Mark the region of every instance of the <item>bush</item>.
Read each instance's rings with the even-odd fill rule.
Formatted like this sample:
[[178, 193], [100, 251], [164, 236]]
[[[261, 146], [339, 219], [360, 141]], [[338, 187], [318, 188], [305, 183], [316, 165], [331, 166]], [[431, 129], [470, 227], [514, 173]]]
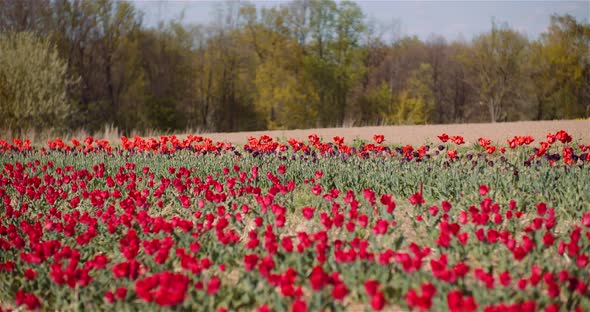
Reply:
[[0, 117], [3, 121], [3, 126], [9, 128], [18, 133], [26, 129], [34, 129], [38, 131], [46, 128], [63, 129], [67, 117], [71, 110], [72, 106], [67, 94], [67, 86], [73, 82], [67, 77], [67, 64], [59, 56], [57, 51], [47, 39], [37, 38], [34, 34], [26, 32], [0, 34]]

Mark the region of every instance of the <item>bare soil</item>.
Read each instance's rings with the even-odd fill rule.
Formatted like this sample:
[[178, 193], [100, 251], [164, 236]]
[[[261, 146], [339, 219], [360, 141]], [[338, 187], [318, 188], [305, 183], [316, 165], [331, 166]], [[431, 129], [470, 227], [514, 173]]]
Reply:
[[[216, 141], [230, 142], [236, 144], [245, 144], [250, 136], [258, 138], [263, 135], [268, 135], [283, 142], [290, 138], [305, 141], [310, 134], [316, 134], [326, 141], [331, 141], [333, 136], [340, 136], [345, 138], [345, 143], [351, 144], [354, 139], [372, 140], [374, 134], [383, 134], [387, 144], [415, 145], [430, 142], [434, 143], [438, 142], [437, 135], [444, 133], [463, 136], [467, 144], [476, 143], [478, 138], [483, 137], [490, 139], [495, 143], [506, 144], [506, 139], [511, 139], [516, 135], [529, 135], [535, 137], [535, 143], [546, 139], [548, 132], [554, 133], [560, 130], [565, 130], [572, 136], [575, 142], [582, 144], [590, 144], [590, 120], [555, 120], [551, 121], [528, 121], [497, 123], [479, 123], [457, 124], [431, 125], [383, 126], [344, 128], [331, 128], [296, 130], [257, 131], [249, 132], [217, 133], [201, 134]], [[178, 136], [183, 138], [185, 135]]]

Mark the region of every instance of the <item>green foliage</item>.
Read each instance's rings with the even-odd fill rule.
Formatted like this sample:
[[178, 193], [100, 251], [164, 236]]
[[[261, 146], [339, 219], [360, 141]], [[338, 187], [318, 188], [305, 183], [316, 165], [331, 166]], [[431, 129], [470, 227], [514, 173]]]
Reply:
[[147, 109], [147, 116], [151, 123], [151, 127], [157, 129], [170, 130], [175, 128], [175, 125], [182, 116], [179, 116], [178, 111], [174, 107], [175, 103], [173, 99], [169, 98], [150, 98], [146, 101]]
[[317, 95], [313, 94], [313, 90], [307, 90], [311, 87], [283, 68], [275, 66], [270, 62], [262, 64], [258, 68], [256, 78], [256, 85], [258, 89], [258, 97], [256, 102], [257, 108], [262, 115], [266, 116], [265, 121], [268, 129], [285, 128], [308, 127], [313, 126], [313, 121], [316, 114], [314, 111], [313, 103], [317, 103]]
[[407, 90], [403, 90], [399, 95], [397, 101], [396, 110], [394, 114], [389, 119], [391, 123], [398, 124], [423, 124], [426, 118], [424, 113], [425, 109], [425, 103], [423, 97], [412, 97]]
[[432, 67], [428, 64], [421, 64], [419, 68], [412, 72], [407, 82], [407, 87], [400, 92], [396, 100], [395, 110], [388, 116], [388, 122], [396, 124], [426, 124], [431, 120], [434, 109], [434, 97], [432, 89]]
[[408, 82], [408, 90], [412, 97], [418, 100], [415, 106], [414, 106], [410, 115], [410, 120], [416, 124], [422, 124], [429, 123], [434, 110], [434, 96], [432, 87], [433, 83], [432, 78], [433, 74], [431, 65], [426, 63], [422, 63], [419, 68], [413, 71]]
[[582, 116], [587, 116], [590, 112], [589, 95], [590, 71], [590, 55], [588, 51], [590, 44], [590, 25], [578, 23], [572, 16], [552, 16], [548, 31], [542, 35], [540, 41], [536, 45], [535, 56], [533, 65], [534, 71], [535, 93], [538, 100], [538, 118], [572, 118]]
[[389, 87], [386, 83], [381, 83], [379, 86], [371, 89], [365, 94], [360, 97], [358, 105], [358, 110], [359, 120], [361, 124], [369, 124], [373, 121], [378, 120], [379, 122], [383, 122], [387, 121], [393, 108], [393, 95]]
[[73, 108], [66, 92], [68, 85], [74, 82], [67, 76], [67, 63], [62, 60], [53, 45], [46, 39], [37, 38], [34, 34], [25, 32], [0, 34], [0, 118], [3, 122], [3, 126], [13, 129], [17, 133], [25, 129], [40, 129], [45, 128], [64, 129], [64, 124]]

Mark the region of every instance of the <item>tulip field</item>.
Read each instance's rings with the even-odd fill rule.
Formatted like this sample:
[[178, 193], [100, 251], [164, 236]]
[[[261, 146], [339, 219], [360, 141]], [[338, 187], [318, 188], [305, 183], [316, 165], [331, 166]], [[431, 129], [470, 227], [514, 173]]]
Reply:
[[116, 142], [92, 139], [64, 141], [56, 139], [37, 146], [26, 140], [0, 141], [0, 306], [2, 310], [86, 311], [294, 311], [590, 311], [590, 146], [562, 130], [539, 140], [529, 136], [514, 136], [497, 143], [483, 137], [468, 143], [461, 136], [443, 133], [422, 144], [400, 146], [388, 144], [387, 137], [375, 133], [372, 141], [352, 140], [339, 136], [324, 138], [311, 133], [307, 140], [278, 140], [267, 136], [251, 137], [246, 145], [236, 145], [195, 135], [180, 139], [172, 135], [154, 138], [122, 137]]

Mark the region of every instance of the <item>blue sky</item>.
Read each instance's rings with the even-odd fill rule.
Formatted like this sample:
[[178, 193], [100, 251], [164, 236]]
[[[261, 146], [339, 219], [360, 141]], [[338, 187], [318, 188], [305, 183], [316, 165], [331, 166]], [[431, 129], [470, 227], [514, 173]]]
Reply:
[[[404, 35], [416, 35], [422, 39], [426, 39], [432, 34], [442, 35], [450, 40], [463, 39], [470, 40], [473, 36], [489, 30], [493, 18], [500, 23], [506, 22], [511, 27], [527, 35], [532, 39], [536, 39], [540, 33], [546, 30], [549, 23], [549, 19], [552, 14], [571, 14], [579, 21], [590, 22], [590, 0], [582, 1], [378, 1], [356, 1], [370, 20], [374, 20], [381, 30], [385, 39], [391, 38], [395, 32]], [[156, 1], [138, 0], [134, 1], [138, 8], [144, 12], [144, 21], [149, 26], [154, 26], [161, 20], [178, 19], [184, 11], [183, 21], [188, 24], [205, 24], [215, 21], [215, 8], [220, 5], [222, 1]], [[286, 1], [251, 1], [259, 6], [272, 6]]]

